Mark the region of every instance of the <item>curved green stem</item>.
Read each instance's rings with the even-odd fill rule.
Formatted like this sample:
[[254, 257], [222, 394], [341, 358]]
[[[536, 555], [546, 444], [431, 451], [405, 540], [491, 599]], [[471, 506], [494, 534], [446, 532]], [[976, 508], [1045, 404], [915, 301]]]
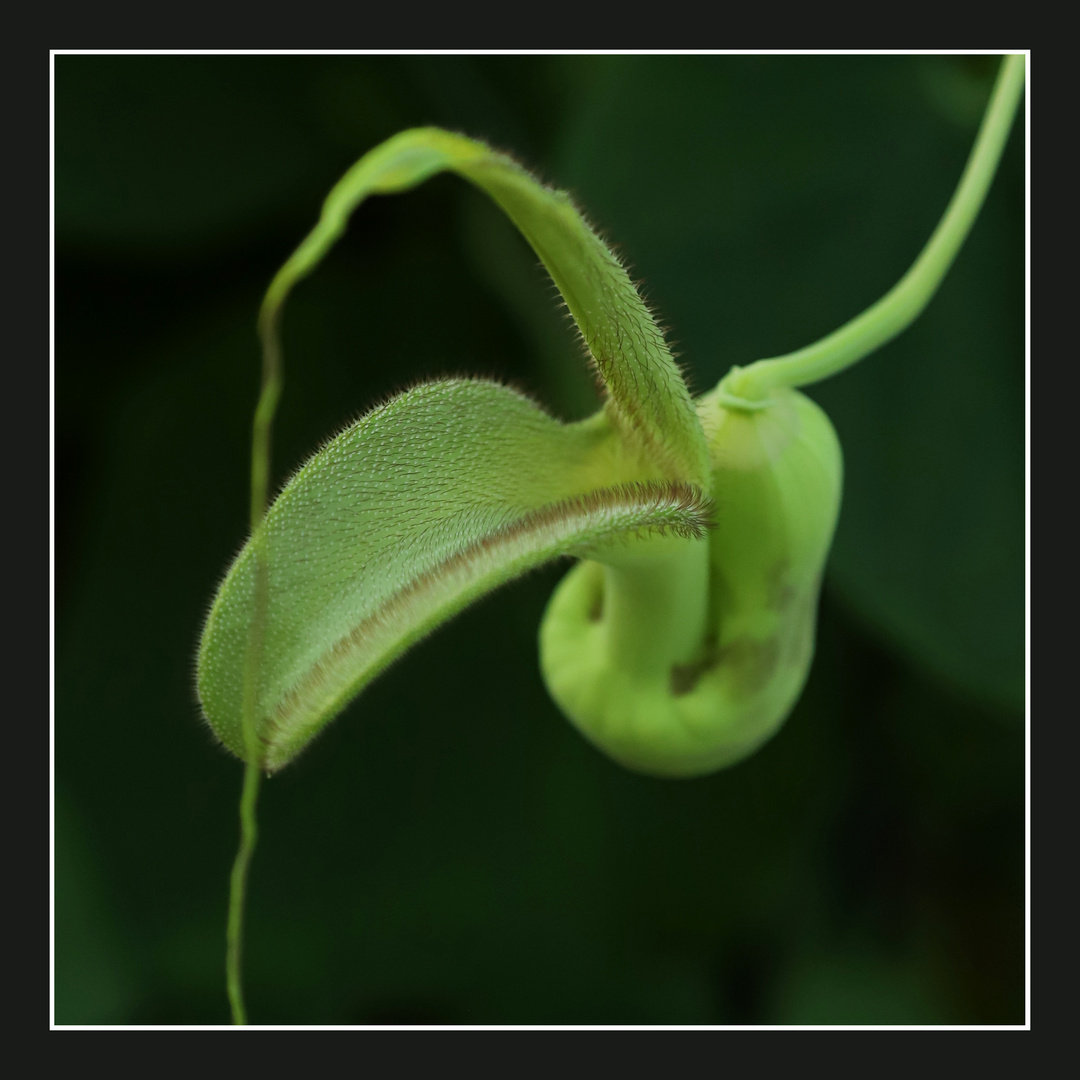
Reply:
[[1018, 106], [1024, 84], [1025, 64], [1024, 55], [1005, 56], [974, 146], [958, 186], [938, 226], [908, 272], [884, 297], [851, 321], [815, 343], [784, 356], [757, 361], [745, 368], [734, 367], [718, 387], [724, 403], [739, 407], [759, 408], [771, 390], [780, 387], [797, 387], [817, 382], [849, 367], [899, 334], [922, 312], [938, 288], [968, 234], [992, 182]]

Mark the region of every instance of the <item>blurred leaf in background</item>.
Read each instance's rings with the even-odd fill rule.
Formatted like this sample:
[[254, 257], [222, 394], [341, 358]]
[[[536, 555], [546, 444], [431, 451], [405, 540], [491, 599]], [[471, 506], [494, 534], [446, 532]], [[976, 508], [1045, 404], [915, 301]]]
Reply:
[[[974, 232], [930, 308], [911, 330], [853, 370], [810, 390], [836, 423], [846, 455], [846, 494], [823, 604], [817, 659], [805, 696], [779, 736], [745, 764], [696, 782], [651, 781], [625, 773], [584, 744], [550, 702], [537, 674], [536, 627], [561, 567], [550, 568], [486, 600], [404, 658], [265, 791], [251, 890], [246, 966], [251, 1019], [266, 1023], [1022, 1023], [1024, 1016], [1023, 461], [1024, 355], [1024, 130], [1020, 122]], [[489, 140], [574, 196], [625, 255], [672, 334], [695, 391], [708, 390], [730, 367], [806, 344], [862, 310], [900, 277], [932, 230], [963, 168], [998, 61], [990, 56], [86, 56], [56, 57], [56, 1019], [57, 1023], [224, 1023], [225, 888], [235, 842], [240, 770], [200, 725], [193, 687], [194, 646], [215, 584], [245, 537], [250, 419], [259, 377], [254, 321], [261, 290], [313, 221], [325, 192], [362, 152], [403, 127], [434, 123]], [[530, 251], [492, 207], [458, 180], [442, 176], [407, 195], [365, 203], [327, 264], [299, 288], [285, 320], [286, 382], [273, 459], [279, 481], [354, 415], [415, 379], [456, 372], [511, 379], [565, 417], [596, 407], [578, 348]]]

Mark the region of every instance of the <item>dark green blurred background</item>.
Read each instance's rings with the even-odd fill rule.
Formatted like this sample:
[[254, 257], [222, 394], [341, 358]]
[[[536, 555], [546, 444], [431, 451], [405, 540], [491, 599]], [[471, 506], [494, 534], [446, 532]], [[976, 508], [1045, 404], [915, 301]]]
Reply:
[[[537, 671], [536, 627], [561, 565], [496, 594], [437, 633], [377, 682], [297, 763], [263, 787], [261, 840], [252, 871], [246, 965], [249, 1012], [254, 1023], [619, 1024], [1023, 1023], [1024, 1019], [1024, 127], [1019, 120], [981, 218], [938, 296], [912, 330], [858, 367], [809, 391], [835, 421], [846, 455], [845, 499], [822, 604], [817, 659], [802, 701], [778, 736], [751, 760], [701, 781], [654, 781], [622, 772], [580, 739], [549, 701]], [[807, 344], [875, 301], [907, 268], [939, 218], [968, 154], [998, 61], [990, 57], [669, 57], [57, 56], [55, 63], [56, 387], [56, 643], [55, 1014], [57, 1023], [227, 1023], [223, 970], [225, 914], [241, 772], [199, 722], [192, 663], [202, 618], [222, 571], [245, 538], [250, 420], [259, 378], [254, 319], [262, 289], [310, 225], [327, 190], [361, 153], [401, 128], [431, 122], [490, 140], [574, 195], [629, 262], [670, 331], [696, 392], [710, 388], [730, 367]], [[470, 372], [514, 380], [565, 417], [594, 408], [577, 346], [534, 256], [487, 201], [455, 177], [439, 177], [412, 193], [365, 203], [326, 264], [298, 289], [285, 317], [286, 387], [274, 444], [277, 480], [375, 400], [422, 377]]]

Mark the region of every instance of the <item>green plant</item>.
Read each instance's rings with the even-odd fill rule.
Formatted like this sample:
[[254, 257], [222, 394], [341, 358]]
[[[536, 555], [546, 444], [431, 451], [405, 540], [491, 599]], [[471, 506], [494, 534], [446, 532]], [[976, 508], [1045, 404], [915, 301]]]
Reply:
[[[882, 300], [823, 340], [795, 353], [732, 370], [713, 391], [693, 401], [656, 323], [621, 265], [563, 193], [544, 188], [511, 160], [475, 141], [434, 129], [406, 131], [368, 153], [329, 194], [319, 223], [273, 280], [259, 316], [265, 369], [252, 450], [251, 538], [224, 579], [204, 627], [198, 662], [199, 693], [207, 719], [220, 740], [247, 763], [241, 809], [243, 839], [233, 874], [229, 930], [229, 987], [235, 1021], [245, 1021], [239, 977], [244, 886], [255, 839], [255, 806], [261, 772], [285, 766], [374, 677], [418, 639], [479, 596], [544, 561], [568, 555], [582, 560], [559, 585], [541, 627], [541, 667], [554, 699], [591, 742], [631, 769], [662, 776], [695, 776], [739, 761], [775, 732], [798, 698], [810, 667], [820, 578], [839, 510], [842, 456], [826, 414], [796, 389], [842, 370], [897, 335], [926, 306], [971, 227], [994, 173], [1023, 86], [1023, 59], [1007, 58], [968, 166], [940, 224], [909, 272]], [[267, 510], [272, 420], [281, 390], [280, 313], [289, 292], [341, 235], [349, 214], [369, 194], [405, 191], [444, 169], [457, 172], [495, 199], [540, 256], [572, 315], [605, 394], [603, 410], [581, 423], [561, 424], [514, 390], [492, 382], [455, 379], [420, 385], [383, 404], [331, 440], [293, 476]]]

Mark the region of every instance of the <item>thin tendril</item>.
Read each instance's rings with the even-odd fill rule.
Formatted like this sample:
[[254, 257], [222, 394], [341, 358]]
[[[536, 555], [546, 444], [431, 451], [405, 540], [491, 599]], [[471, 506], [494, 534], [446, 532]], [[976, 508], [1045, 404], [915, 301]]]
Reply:
[[1025, 56], [1011, 55], [1004, 58], [974, 146], [956, 190], [938, 226], [908, 272], [884, 297], [851, 321], [815, 343], [784, 356], [757, 361], [745, 368], [733, 368], [718, 387], [722, 400], [733, 406], [759, 407], [772, 389], [809, 385], [846, 369], [893, 338], [913, 322], [932, 298], [971, 229], [996, 172], [1021, 97], [1025, 76]]
[[242, 988], [242, 951], [244, 912], [248, 874], [257, 839], [256, 808], [261, 777], [260, 748], [256, 727], [257, 690], [269, 601], [269, 575], [265, 552], [263, 521], [266, 513], [270, 471], [272, 425], [283, 382], [278, 320], [279, 304], [267, 302], [260, 313], [259, 328], [263, 354], [262, 385], [253, 424], [250, 519], [256, 572], [255, 608], [245, 661], [241, 719], [246, 761], [239, 811], [240, 823], [240, 843], [231, 874], [226, 940], [226, 973], [227, 991], [234, 1024], [245, 1025], [247, 1021]]

